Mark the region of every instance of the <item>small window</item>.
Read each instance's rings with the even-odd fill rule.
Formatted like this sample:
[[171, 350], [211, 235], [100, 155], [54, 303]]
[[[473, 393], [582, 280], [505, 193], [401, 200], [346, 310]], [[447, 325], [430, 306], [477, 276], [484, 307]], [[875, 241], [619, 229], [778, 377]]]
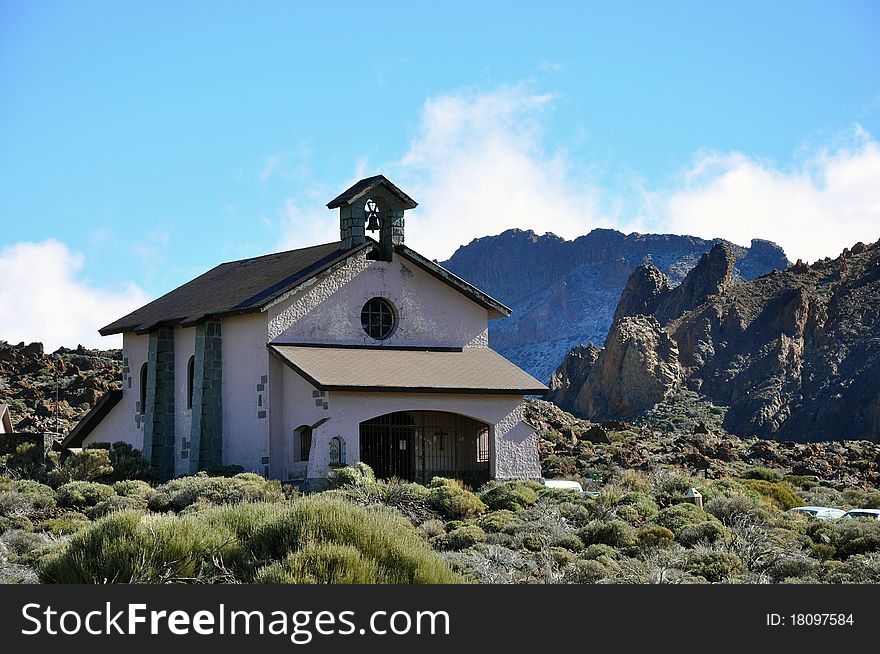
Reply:
[[192, 409], [193, 404], [194, 384], [194, 355], [189, 358], [187, 365], [187, 409]]
[[377, 297], [368, 300], [362, 309], [361, 316], [362, 326], [365, 332], [372, 338], [378, 340], [383, 340], [389, 337], [393, 331], [396, 325], [396, 314], [392, 304], [383, 298]]
[[483, 428], [477, 436], [477, 462], [482, 463], [489, 462], [490, 458], [489, 433], [488, 428]]
[[146, 362], [141, 366], [140, 373], [140, 413], [145, 414], [146, 401], [147, 397], [147, 389], [148, 367]]
[[312, 431], [311, 427], [302, 427], [298, 430], [299, 434], [299, 460], [307, 462], [309, 461], [312, 439]]

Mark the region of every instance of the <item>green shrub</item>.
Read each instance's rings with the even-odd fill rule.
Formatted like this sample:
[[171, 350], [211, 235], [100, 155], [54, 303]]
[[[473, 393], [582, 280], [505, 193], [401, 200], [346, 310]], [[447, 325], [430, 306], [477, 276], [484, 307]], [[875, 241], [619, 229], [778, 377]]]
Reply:
[[9, 492], [17, 493], [26, 497], [29, 501], [33, 511], [40, 511], [54, 508], [56, 505], [56, 497], [55, 492], [52, 488], [48, 486], [33, 480], [24, 479], [12, 482], [9, 488]]
[[650, 548], [657, 547], [664, 547], [670, 544], [675, 538], [675, 534], [665, 527], [654, 525], [640, 530], [636, 535], [639, 545]]
[[772, 510], [755, 499], [749, 496], [733, 494], [734, 495], [715, 497], [704, 505], [706, 512], [716, 517], [725, 525], [730, 525], [743, 516], [748, 516], [760, 523], [766, 522], [770, 517]]
[[783, 511], [792, 508], [803, 505], [803, 499], [793, 492], [789, 486], [781, 482], [772, 482], [759, 479], [747, 479], [742, 482], [746, 487], [758, 492], [767, 503], [772, 506]]
[[574, 534], [566, 534], [555, 538], [552, 542], [552, 546], [560, 548], [573, 552], [578, 552], [584, 550], [584, 544], [578, 536]]
[[355, 547], [365, 558], [374, 560], [383, 571], [383, 583], [452, 583], [461, 581], [432, 550], [409, 521], [384, 508], [367, 510], [338, 499], [318, 496], [298, 498], [282, 511], [266, 519], [255, 528], [247, 546], [258, 561], [270, 562], [283, 559], [289, 552], [300, 550], [310, 543], [327, 542]]
[[21, 515], [15, 515], [10, 517], [0, 516], [0, 535], [6, 531], [16, 529], [24, 531], [33, 531], [34, 527], [33, 522], [28, 517]]
[[149, 510], [160, 513], [168, 512], [173, 510], [171, 494], [166, 491], [155, 490], [147, 497], [147, 503]]
[[585, 545], [603, 544], [616, 548], [633, 546], [637, 542], [634, 530], [628, 523], [620, 520], [612, 520], [608, 521], [595, 521], [578, 531], [578, 536]]
[[617, 483], [622, 487], [628, 491], [638, 493], [650, 497], [653, 493], [653, 489], [651, 484], [647, 477], [642, 473], [638, 471], [630, 469], [626, 469], [621, 473], [617, 479]]
[[67, 548], [58, 555], [45, 560], [38, 570], [43, 583], [158, 583], [198, 579], [209, 580], [216, 574], [215, 561], [233, 560], [241, 557], [238, 542], [229, 532], [207, 524], [193, 517], [151, 516], [133, 512], [124, 511], [111, 514], [73, 536]]
[[603, 564], [596, 560], [579, 560], [574, 562], [566, 568], [563, 579], [564, 583], [579, 584], [590, 584], [597, 583], [610, 577], [609, 571]]
[[685, 494], [689, 488], [694, 487], [703, 495], [704, 502], [715, 496], [706, 480], [687, 476], [674, 476], [666, 479], [661, 483], [656, 493], [656, 502], [661, 507], [668, 507], [685, 501]]
[[78, 512], [67, 512], [56, 518], [47, 520], [38, 526], [39, 531], [45, 531], [54, 535], [69, 535], [77, 533], [91, 524], [89, 518], [83, 514]]
[[811, 555], [821, 561], [833, 559], [836, 553], [836, 548], [832, 545], [819, 542], [821, 543], [811, 543], [809, 546]]
[[50, 471], [48, 477], [50, 484], [57, 488], [72, 481], [95, 481], [105, 477], [109, 477], [113, 472], [109, 451], [102, 449], [84, 449], [78, 452], [71, 452], [60, 466]]
[[506, 510], [501, 510], [488, 513], [480, 517], [477, 521], [477, 525], [487, 532], [499, 532], [505, 529], [509, 525], [517, 521], [516, 516], [512, 511]]
[[[158, 487], [150, 498], [148, 503], [151, 510], [160, 511], [171, 509], [180, 511], [201, 501], [210, 504], [234, 504], [244, 502], [274, 502], [285, 498], [279, 481], [266, 479], [253, 473], [240, 473], [232, 477], [211, 477], [203, 473], [197, 475], [175, 479]], [[166, 507], [165, 494], [169, 500]]]
[[809, 578], [813, 576], [817, 569], [817, 562], [806, 557], [785, 556], [774, 561], [765, 571], [775, 583], [779, 583], [785, 580], [793, 580], [803, 578]]
[[838, 561], [827, 561], [822, 564], [821, 574], [822, 580], [828, 583], [845, 583], [876, 584], [880, 583], [880, 556], [874, 554], [855, 555], [842, 562]]
[[676, 536], [676, 540], [685, 547], [692, 547], [699, 543], [703, 542], [711, 544], [723, 539], [725, 535], [725, 529], [720, 523], [714, 520], [710, 520], [696, 524], [684, 526]]
[[358, 549], [349, 545], [341, 545], [333, 543], [307, 544], [303, 549], [289, 554], [281, 561], [270, 564], [259, 569], [255, 577], [256, 583], [271, 584], [367, 584], [382, 583], [385, 577], [378, 563], [374, 560], [364, 557]]
[[553, 546], [547, 550], [547, 553], [556, 564], [563, 567], [573, 563], [578, 560], [577, 555], [571, 551], [565, 548]]
[[151, 481], [153, 477], [152, 467], [149, 461], [143, 456], [142, 452], [124, 441], [117, 441], [112, 444], [106, 443], [95, 443], [87, 446], [87, 450], [96, 449], [101, 449], [109, 451], [109, 461], [113, 471], [101, 481], [108, 483], [127, 480], [138, 480]]
[[653, 520], [654, 523], [668, 529], [677, 535], [686, 526], [699, 524], [708, 520], [710, 515], [692, 503], [682, 503], [669, 506], [660, 510]]
[[5, 548], [15, 556], [16, 560], [20, 560], [22, 558], [29, 559], [36, 550], [47, 543], [42, 534], [15, 529], [7, 531], [0, 536], [0, 540]]
[[368, 486], [376, 483], [375, 473], [370, 466], [362, 462], [359, 462], [355, 465], [332, 469], [328, 475], [327, 480], [330, 488], [338, 488], [349, 485], [360, 486]]
[[578, 475], [578, 462], [575, 457], [562, 455], [553, 454], [542, 458], [541, 465], [542, 474], [547, 478], [570, 477]]
[[701, 552], [691, 551], [688, 557], [687, 570], [692, 574], [701, 576], [713, 583], [721, 582], [744, 571], [744, 565], [738, 557], [731, 553], [718, 551]]
[[880, 551], [880, 521], [865, 519], [847, 520], [838, 521], [834, 525], [834, 530], [832, 541], [837, 550], [838, 555], [842, 558], [847, 558], [854, 555], [871, 553]]
[[146, 500], [153, 494], [153, 488], [147, 482], [140, 480], [124, 480], [113, 483], [113, 488], [118, 495], [126, 497], [137, 497]]
[[116, 494], [111, 486], [95, 482], [83, 481], [73, 481], [60, 486], [56, 492], [58, 506], [78, 509], [92, 507]]
[[635, 491], [630, 491], [623, 495], [620, 502], [623, 506], [632, 507], [638, 519], [639, 523], [652, 519], [656, 516], [659, 510], [658, 506], [652, 497], [644, 493]]
[[521, 538], [522, 547], [531, 552], [539, 552], [544, 548], [545, 542], [545, 538], [541, 535], [537, 533], [526, 533]]
[[728, 477], [724, 477], [712, 481], [709, 487], [711, 491], [711, 498], [704, 498], [704, 504], [716, 498], [727, 496], [744, 495], [758, 499], [759, 495], [745, 486], [741, 479], [735, 479]]
[[566, 501], [556, 505], [562, 517], [571, 525], [576, 528], [584, 526], [589, 523], [593, 517], [593, 513], [582, 502], [576, 502]]
[[601, 556], [610, 559], [618, 558], [619, 552], [612, 546], [604, 544], [592, 544], [585, 548], [582, 556], [586, 559], [599, 559]]
[[538, 500], [540, 485], [534, 482], [518, 481], [497, 482], [484, 491], [480, 493], [479, 497], [490, 510], [504, 510], [517, 511], [531, 506]]
[[419, 530], [425, 534], [425, 536], [429, 538], [440, 535], [445, 533], [445, 526], [442, 521], [435, 519], [429, 519], [419, 525]]
[[455, 519], [464, 519], [477, 516], [486, 510], [486, 505], [473, 493], [465, 489], [461, 483], [455, 480], [436, 477], [432, 480], [429, 494], [427, 499], [429, 506], [448, 518]]
[[771, 469], [760, 467], [755, 467], [749, 469], [742, 473], [741, 477], [742, 479], [761, 480], [773, 483], [777, 483], [783, 481], [783, 475], [779, 472]]
[[481, 528], [475, 525], [466, 525], [453, 530], [449, 532], [435, 537], [431, 539], [431, 543], [436, 549], [445, 550], [454, 550], [459, 551], [473, 546], [477, 543], [486, 541], [486, 534]]
[[116, 495], [98, 503], [88, 511], [88, 516], [93, 520], [103, 517], [113, 512], [125, 510], [145, 511], [147, 507], [146, 500], [141, 497], [131, 496], [120, 496]]

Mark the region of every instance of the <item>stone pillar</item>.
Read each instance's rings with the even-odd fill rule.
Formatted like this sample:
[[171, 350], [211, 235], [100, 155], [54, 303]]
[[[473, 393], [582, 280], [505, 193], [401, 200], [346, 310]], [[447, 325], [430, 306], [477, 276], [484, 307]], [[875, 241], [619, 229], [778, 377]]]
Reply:
[[144, 455], [150, 461], [154, 474], [158, 480], [163, 481], [174, 476], [175, 435], [174, 430], [175, 415], [174, 410], [174, 327], [161, 327], [149, 333], [147, 372], [146, 403], [144, 410]]
[[340, 238], [342, 242], [341, 246], [343, 250], [348, 250], [364, 243], [366, 239], [365, 232], [365, 214], [364, 207], [360, 202], [352, 206], [346, 206], [340, 207]]
[[393, 248], [397, 245], [402, 245], [404, 242], [404, 209], [395, 203], [391, 208], [381, 213], [381, 233], [380, 238], [381, 252], [381, 256], [384, 261], [392, 261]]
[[199, 471], [222, 465], [222, 390], [221, 325], [220, 321], [206, 321], [196, 324], [194, 367], [192, 417], [190, 440], [190, 473], [195, 473]]

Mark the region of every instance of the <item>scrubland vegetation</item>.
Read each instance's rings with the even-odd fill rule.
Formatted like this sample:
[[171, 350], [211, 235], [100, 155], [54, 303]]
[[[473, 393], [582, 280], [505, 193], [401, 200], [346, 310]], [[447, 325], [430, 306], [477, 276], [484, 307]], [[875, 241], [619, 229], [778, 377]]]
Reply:
[[[856, 488], [841, 492], [813, 478], [765, 468], [745, 469], [737, 475], [705, 480], [668, 465], [645, 471], [607, 467], [599, 495], [591, 496], [522, 481], [495, 481], [473, 490], [452, 479], [434, 478], [428, 486], [394, 479], [378, 481], [365, 464], [334, 470], [328, 491], [306, 495], [254, 474], [225, 470], [227, 476], [194, 475], [158, 485], [149, 482], [149, 469], [135, 451], [120, 446], [83, 450], [48, 470], [20, 471], [9, 465], [0, 480], [0, 582], [66, 583], [880, 583], [880, 521], [856, 520], [825, 522], [784, 513], [794, 505], [821, 503], [843, 507], [878, 506], [878, 492]], [[685, 501], [684, 492], [693, 486], [703, 495], [703, 509]]]

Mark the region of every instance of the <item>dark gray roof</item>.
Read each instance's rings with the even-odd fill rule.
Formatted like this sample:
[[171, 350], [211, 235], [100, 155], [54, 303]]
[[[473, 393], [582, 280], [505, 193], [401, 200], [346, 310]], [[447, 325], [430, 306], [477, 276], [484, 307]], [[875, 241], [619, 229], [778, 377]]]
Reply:
[[376, 187], [381, 185], [398, 198], [403, 204], [405, 209], [411, 209], [416, 207], [418, 203], [381, 174], [360, 180], [348, 189], [332, 200], [326, 205], [328, 209], [352, 205], [358, 200], [366, 196]]
[[110, 411], [123, 398], [123, 391], [120, 389], [111, 389], [104, 394], [92, 408], [67, 435], [62, 442], [62, 448], [72, 448], [81, 447], [84, 440], [88, 435], [103, 419]]
[[[181, 324], [188, 327], [203, 319], [256, 312], [300, 284], [365, 249], [376, 249], [379, 245], [369, 237], [365, 243], [349, 250], [342, 250], [338, 242], [221, 264], [213, 269], [99, 330], [103, 336], [131, 331], [145, 333], [161, 325]], [[488, 310], [490, 319], [509, 316], [510, 309], [467, 282], [403, 245], [394, 248], [398, 254]]]
[[336, 242], [221, 264], [200, 276], [99, 330], [103, 336], [130, 331], [146, 331], [160, 324], [193, 323], [203, 318], [259, 311], [265, 305], [307, 279], [367, 247], [374, 247], [373, 241], [347, 251], [340, 248], [340, 243]]

